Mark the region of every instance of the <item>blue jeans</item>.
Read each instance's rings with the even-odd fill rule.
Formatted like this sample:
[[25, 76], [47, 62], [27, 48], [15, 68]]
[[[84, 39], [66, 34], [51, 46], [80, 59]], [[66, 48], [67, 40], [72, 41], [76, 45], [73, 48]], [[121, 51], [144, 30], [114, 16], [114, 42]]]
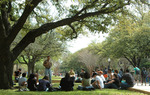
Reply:
[[104, 88], [112, 88], [116, 89], [120, 88], [115, 85], [116, 84], [111, 83], [110, 84], [106, 84], [105, 83]]
[[52, 72], [51, 74], [51, 69], [49, 69], [45, 68], [45, 75], [49, 77], [49, 81], [51, 84], [51, 78]]
[[130, 87], [134, 87], [133, 86], [128, 84], [129, 83], [123, 82], [121, 82], [120, 87], [121, 85], [121, 89], [126, 89]]
[[79, 90], [83, 90], [85, 88], [90, 90], [91, 88], [91, 90], [95, 88], [92, 86], [88, 86], [84, 87], [80, 85], [79, 85], [77, 89]]

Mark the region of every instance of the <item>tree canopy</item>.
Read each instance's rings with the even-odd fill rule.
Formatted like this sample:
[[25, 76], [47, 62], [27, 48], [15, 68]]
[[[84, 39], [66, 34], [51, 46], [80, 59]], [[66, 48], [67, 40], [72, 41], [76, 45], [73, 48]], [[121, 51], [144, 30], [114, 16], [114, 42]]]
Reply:
[[116, 26], [111, 31], [109, 34], [109, 35], [106, 40], [102, 43], [102, 47], [100, 48], [99, 49], [99, 53], [100, 53], [108, 57], [125, 58], [129, 61], [132, 66], [140, 66], [141, 60], [149, 56], [150, 48], [149, 49], [150, 43], [150, 35], [149, 20], [149, 12], [144, 14], [143, 13], [142, 19], [138, 19], [132, 18], [125, 16], [121, 16]]
[[[81, 2], [74, 2], [70, 4], [68, 2], [71, 0], [17, 0], [1, 0], [0, 3], [0, 35], [0, 66], [1, 64], [0, 71], [0, 81], [2, 82], [0, 85], [0, 89], [6, 89], [11, 87], [13, 83], [12, 82], [12, 77], [13, 63], [19, 55], [29, 44], [34, 42], [36, 37], [37, 37], [45, 33], [50, 32], [48, 31], [54, 32], [54, 29], [59, 28], [62, 30], [61, 34], [63, 34], [65, 38], [70, 36], [71, 39], [76, 37], [86, 28], [94, 32], [99, 31], [103, 31], [105, 32], [108, 28], [109, 25], [112, 24], [115, 19], [116, 14], [120, 13], [124, 10], [126, 6], [134, 3], [141, 2], [147, 3], [146, 1], [140, 0], [77, 0]], [[22, 30], [25, 34], [16, 45], [12, 49], [10, 48], [13, 42]], [[31, 27], [27, 24], [34, 25]]]

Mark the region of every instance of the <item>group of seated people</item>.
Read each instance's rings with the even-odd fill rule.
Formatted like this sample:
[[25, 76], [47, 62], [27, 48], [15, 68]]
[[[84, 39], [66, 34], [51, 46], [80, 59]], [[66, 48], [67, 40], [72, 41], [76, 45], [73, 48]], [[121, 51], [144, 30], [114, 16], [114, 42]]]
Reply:
[[[79, 84], [78, 89], [82, 89], [81, 90], [86, 87], [87, 88], [94, 89], [92, 88], [97, 89], [109, 88], [118, 89], [127, 89], [129, 87], [133, 87], [135, 83], [134, 84], [134, 79], [132, 75], [129, 72], [129, 70], [125, 70], [127, 71], [121, 76], [118, 72], [118, 70], [114, 70], [114, 73], [111, 72], [111, 69], [109, 69], [107, 73], [107, 76], [106, 74], [104, 78], [104, 76], [103, 71], [97, 70], [99, 71], [94, 72], [96, 71], [93, 72], [92, 77], [93, 78], [87, 77], [85, 76], [89, 76], [91, 75], [87, 73], [89, 72], [85, 72], [84, 74], [86, 75], [82, 76], [83, 74], [83, 71], [81, 74], [81, 80], [82, 86], [80, 86]], [[86, 86], [85, 87], [85, 82], [88, 85]]]
[[[129, 87], [133, 87], [134, 85], [134, 80], [132, 76], [129, 72], [129, 70], [126, 70], [126, 72], [122, 77], [118, 76], [117, 71], [112, 74], [108, 69], [108, 71], [107, 78], [103, 76], [103, 71], [99, 71], [95, 72], [92, 73], [92, 77], [88, 72], [82, 72], [82, 76], [81, 85], [79, 85], [77, 89], [80, 90], [88, 90], [101, 89], [106, 88], [123, 89], [127, 89]], [[27, 81], [26, 74], [27, 73], [23, 73], [21, 78], [19, 80], [19, 85], [20, 87], [24, 86], [26, 90], [26, 86], [30, 91], [49, 91], [49, 90], [51, 87], [51, 85], [49, 81], [48, 80], [48, 76], [44, 76], [43, 79], [38, 80], [37, 76], [34, 74], [30, 74], [29, 78]], [[66, 73], [64, 78], [61, 79], [60, 83], [59, 90], [64, 91], [72, 91], [73, 89], [75, 80], [74, 76], [71, 75], [72, 72], [68, 72], [70, 73]], [[37, 83], [38, 81], [38, 85]]]

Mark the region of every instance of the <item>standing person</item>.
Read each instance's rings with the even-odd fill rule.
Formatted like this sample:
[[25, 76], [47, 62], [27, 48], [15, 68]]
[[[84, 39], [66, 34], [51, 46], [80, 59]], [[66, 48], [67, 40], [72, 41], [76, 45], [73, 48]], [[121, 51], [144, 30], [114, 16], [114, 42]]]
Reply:
[[21, 74], [21, 68], [19, 68], [17, 72], [16, 70], [14, 73], [15, 78], [15, 82], [18, 82], [19, 79]]
[[35, 79], [35, 75], [34, 74], [30, 74], [29, 78], [27, 82], [28, 86], [28, 89], [31, 91], [36, 91], [37, 89], [37, 80]]
[[69, 73], [66, 73], [65, 77], [61, 79], [60, 84], [61, 90], [64, 91], [72, 91], [73, 90], [73, 86], [74, 86], [73, 80], [71, 80]]
[[104, 85], [103, 80], [99, 77], [97, 73], [93, 73], [92, 77], [96, 80], [92, 83], [92, 84], [94, 88], [99, 89], [105, 88], [104, 87]]
[[[134, 84], [134, 79], [132, 75], [130, 74], [128, 69], [127, 68], [126, 72], [122, 77], [121, 82], [121, 86], [120, 84], [121, 88], [122, 89], [126, 89], [130, 87], [133, 87], [135, 83]], [[125, 81], [122, 81], [123, 80]]]
[[50, 84], [48, 80], [48, 76], [44, 76], [42, 80], [41, 78], [39, 81], [38, 91], [46, 91], [50, 86]]
[[49, 81], [51, 84], [51, 75], [52, 75], [51, 71], [52, 63], [50, 61], [50, 56], [47, 56], [47, 59], [44, 61], [43, 65], [45, 68], [45, 76], [48, 76], [49, 77]]
[[134, 68], [134, 77], [137, 84], [138, 85], [140, 78], [140, 70], [136, 65]]
[[150, 85], [150, 69], [149, 67], [148, 72], [147, 79], [149, 82], [149, 87]]
[[68, 72], [70, 76], [72, 81], [74, 82], [75, 80], [75, 73], [72, 67], [71, 70]]
[[146, 82], [147, 72], [145, 67], [143, 67], [141, 71], [142, 84], [141, 84], [142, 86], [144, 81], [145, 82], [145, 86], [146, 86]]

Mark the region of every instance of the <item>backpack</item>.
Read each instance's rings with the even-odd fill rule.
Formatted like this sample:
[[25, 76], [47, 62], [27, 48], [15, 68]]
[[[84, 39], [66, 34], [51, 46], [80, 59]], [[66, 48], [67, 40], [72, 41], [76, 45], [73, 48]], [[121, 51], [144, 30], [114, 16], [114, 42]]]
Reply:
[[140, 74], [140, 69], [136, 67], [136, 74]]

